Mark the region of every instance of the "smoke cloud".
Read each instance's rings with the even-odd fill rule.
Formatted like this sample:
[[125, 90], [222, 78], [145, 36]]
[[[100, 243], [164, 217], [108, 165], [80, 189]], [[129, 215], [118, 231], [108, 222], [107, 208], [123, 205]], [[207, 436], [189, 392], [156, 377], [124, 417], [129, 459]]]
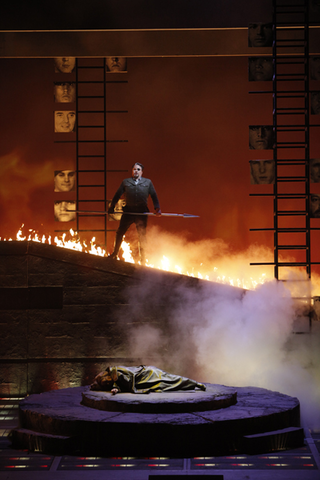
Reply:
[[[301, 403], [302, 419], [309, 425], [320, 427], [320, 322], [314, 320], [310, 331], [308, 314], [310, 299], [301, 300], [302, 297], [317, 293], [319, 281], [317, 276], [312, 286], [302, 273], [287, 276], [288, 282], [279, 282], [264, 275], [262, 269], [255, 278], [262, 277], [263, 283], [259, 283], [254, 290], [246, 290], [212, 282], [185, 281], [178, 282], [176, 274], [165, 278], [160, 274], [143, 272], [137, 285], [126, 293], [130, 299], [129, 304], [133, 303], [132, 326], [129, 333], [132, 355], [141, 359], [141, 363], [155, 364], [161, 368], [205, 382], [234, 386], [256, 386], [278, 391], [299, 398]], [[260, 261], [271, 254], [266, 247], [251, 247], [244, 253], [234, 253], [222, 240], [197, 242], [190, 245], [187, 240], [152, 230], [147, 239], [152, 242], [153, 258], [165, 251], [187, 269], [196, 264], [206, 270], [211, 281], [219, 271], [227, 278], [248, 278], [248, 272], [255, 269], [248, 264], [256, 258]]]

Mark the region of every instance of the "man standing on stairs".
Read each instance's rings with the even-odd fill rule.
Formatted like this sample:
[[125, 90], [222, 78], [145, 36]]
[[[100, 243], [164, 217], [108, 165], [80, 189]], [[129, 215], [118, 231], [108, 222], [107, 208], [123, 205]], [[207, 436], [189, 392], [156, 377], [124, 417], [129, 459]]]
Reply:
[[[145, 245], [146, 247], [146, 229], [148, 216], [140, 214], [149, 212], [148, 205], [148, 197], [151, 196], [153, 203], [156, 216], [161, 216], [161, 210], [157, 194], [151, 180], [146, 178], [142, 178], [144, 167], [141, 163], [135, 163], [132, 168], [132, 177], [124, 179], [112, 200], [108, 212], [113, 215], [115, 206], [122, 195], [125, 195], [125, 205], [118, 229], [116, 235], [114, 251], [108, 258], [117, 258], [119, 252], [123, 237], [130, 226], [135, 223], [138, 235], [140, 255], [140, 261], [142, 265], [145, 264], [146, 258]], [[131, 214], [126, 214], [127, 211]]]

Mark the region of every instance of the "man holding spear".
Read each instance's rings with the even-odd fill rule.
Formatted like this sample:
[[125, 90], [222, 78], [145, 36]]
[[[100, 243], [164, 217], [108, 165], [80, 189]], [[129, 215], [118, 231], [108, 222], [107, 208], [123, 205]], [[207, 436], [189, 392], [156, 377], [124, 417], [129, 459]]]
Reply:
[[146, 244], [146, 229], [149, 209], [147, 204], [149, 195], [152, 199], [156, 216], [161, 216], [161, 210], [157, 194], [151, 180], [146, 178], [142, 178], [144, 167], [141, 163], [135, 163], [132, 168], [132, 177], [124, 179], [112, 200], [107, 213], [113, 214], [115, 206], [119, 199], [124, 194], [126, 203], [123, 209], [119, 227], [116, 233], [115, 243], [113, 253], [108, 257], [113, 259], [117, 258], [121, 245], [123, 237], [130, 226], [135, 223], [138, 235], [140, 255], [140, 261], [142, 265], [145, 264], [146, 258], [145, 248]]

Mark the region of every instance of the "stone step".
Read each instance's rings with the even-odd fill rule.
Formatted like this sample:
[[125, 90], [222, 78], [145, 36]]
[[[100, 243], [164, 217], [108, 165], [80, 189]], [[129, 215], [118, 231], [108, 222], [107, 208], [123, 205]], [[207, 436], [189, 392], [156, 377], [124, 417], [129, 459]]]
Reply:
[[248, 454], [255, 454], [263, 452], [267, 453], [269, 452], [285, 450], [302, 447], [304, 444], [304, 432], [302, 427], [290, 427], [279, 430], [243, 436], [243, 444], [244, 452]]
[[74, 453], [77, 449], [77, 441], [76, 437], [73, 437], [35, 432], [35, 431], [23, 428], [16, 428], [11, 431], [10, 435], [10, 439], [12, 443], [12, 447], [20, 449], [23, 448], [28, 449], [29, 451], [41, 453], [57, 455]]
[[[258, 446], [260, 453], [276, 449], [273, 445], [282, 447], [281, 440], [269, 439], [268, 436], [290, 435], [282, 430], [299, 425], [299, 402], [297, 398], [255, 387], [237, 387], [237, 403], [227, 408], [177, 413], [146, 413], [126, 411], [107, 411], [81, 405], [82, 394], [90, 388], [86, 386], [55, 390], [27, 397], [19, 403], [20, 427], [33, 432], [43, 432], [27, 438], [20, 442], [21, 448], [50, 453], [48, 447], [50, 440], [65, 436], [66, 450], [69, 444], [71, 450], [75, 447], [85, 455], [94, 456], [170, 456], [183, 457], [227, 455], [241, 452], [252, 451]], [[163, 393], [146, 395], [145, 401], [150, 402], [154, 395], [154, 402], [158, 396], [163, 403], [175, 397], [174, 392]], [[120, 394], [112, 398], [120, 402], [130, 395], [130, 402], [140, 402], [144, 395]], [[213, 393], [223, 387], [234, 392], [235, 388], [207, 384], [207, 394]], [[296, 447], [296, 443], [291, 438], [286, 440], [283, 448]], [[267, 437], [260, 439], [260, 432], [267, 432]], [[57, 442], [58, 446], [53, 448], [61, 449], [62, 441]], [[249, 437], [258, 433], [258, 437]]]

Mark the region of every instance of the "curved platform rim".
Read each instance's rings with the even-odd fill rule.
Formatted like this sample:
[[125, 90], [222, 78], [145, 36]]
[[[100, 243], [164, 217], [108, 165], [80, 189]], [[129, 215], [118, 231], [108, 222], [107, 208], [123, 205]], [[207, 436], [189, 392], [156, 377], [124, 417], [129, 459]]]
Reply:
[[147, 394], [119, 393], [115, 395], [107, 391], [96, 391], [88, 389], [83, 391], [81, 404], [88, 407], [105, 411], [147, 413], [176, 413], [195, 412], [213, 410], [229, 407], [237, 402], [237, 390], [233, 388], [217, 385], [208, 384], [206, 391], [199, 390], [163, 392], [159, 393], [151, 392]]
[[[13, 432], [13, 437], [18, 448], [39, 449], [39, 444], [43, 452], [48, 453], [54, 448], [60, 451], [80, 452], [85, 455], [112, 456], [160, 456], [183, 457], [223, 455], [255, 451], [264, 452], [277, 450], [277, 446], [291, 448], [303, 445], [303, 431], [300, 427], [300, 411], [298, 399], [277, 392], [255, 387], [223, 387], [231, 392], [237, 391], [237, 402], [229, 407], [212, 410], [169, 413], [104, 411], [81, 405], [82, 394], [91, 387], [76, 387], [31, 395], [20, 403], [20, 428]], [[209, 392], [222, 386], [207, 384]], [[128, 394], [136, 398], [136, 394]]]

